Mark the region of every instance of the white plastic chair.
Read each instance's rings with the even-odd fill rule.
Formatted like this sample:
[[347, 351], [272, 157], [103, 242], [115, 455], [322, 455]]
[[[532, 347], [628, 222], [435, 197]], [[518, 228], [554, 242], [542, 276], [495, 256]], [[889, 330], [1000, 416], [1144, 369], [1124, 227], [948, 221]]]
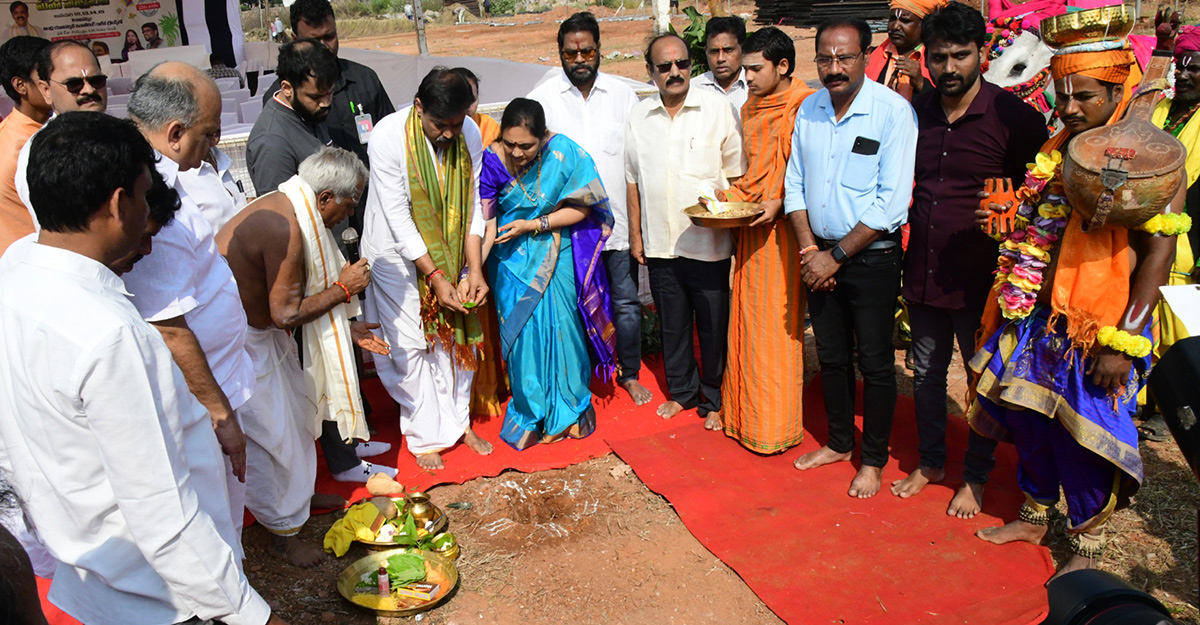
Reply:
[[257, 119], [261, 113], [263, 107], [261, 99], [255, 98], [241, 103], [239, 106], [240, 119], [242, 123], [253, 124]]
[[126, 106], [130, 98], [130, 94], [110, 94], [107, 99], [108, 106], [118, 105], [116, 106]]
[[127, 109], [124, 105], [120, 105], [116, 106], [109, 105], [106, 110], [107, 114], [119, 118], [127, 118]]
[[221, 117], [221, 123], [222, 129], [236, 125], [239, 123], [239, 115], [235, 110], [230, 112], [222, 112]]
[[109, 77], [107, 84], [110, 96], [115, 95], [128, 94], [132, 91], [133, 83], [133, 79], [125, 77], [121, 77]]
[[238, 90], [240, 87], [239, 79], [235, 77], [226, 77], [224, 78], [218, 78], [214, 80], [221, 92]]

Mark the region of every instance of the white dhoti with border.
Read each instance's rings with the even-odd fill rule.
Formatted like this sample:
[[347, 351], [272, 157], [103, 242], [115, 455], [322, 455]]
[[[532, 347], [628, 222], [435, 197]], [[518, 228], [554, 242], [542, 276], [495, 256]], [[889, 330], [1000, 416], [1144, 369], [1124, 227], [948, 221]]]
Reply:
[[423, 325], [419, 317], [419, 303], [413, 304], [419, 296], [416, 287], [413, 264], [394, 254], [376, 256], [371, 262], [371, 282], [367, 288], [364, 312], [366, 321], [380, 324], [383, 337], [391, 347], [389, 356], [374, 355], [376, 371], [385, 389], [400, 406], [400, 428], [407, 441], [409, 451], [415, 455], [443, 451], [459, 442], [469, 426], [471, 388], [475, 373], [456, 366], [450, 353], [439, 343], [426, 347]]
[[297, 534], [309, 517], [311, 499], [314, 493], [316, 466], [314, 436], [310, 429], [312, 408], [305, 396], [304, 378], [296, 351], [296, 344], [288, 332], [275, 328], [264, 330], [248, 327], [245, 346], [253, 361], [257, 382], [254, 394], [239, 411], [247, 443], [246, 506], [263, 526], [274, 534], [286, 536]]

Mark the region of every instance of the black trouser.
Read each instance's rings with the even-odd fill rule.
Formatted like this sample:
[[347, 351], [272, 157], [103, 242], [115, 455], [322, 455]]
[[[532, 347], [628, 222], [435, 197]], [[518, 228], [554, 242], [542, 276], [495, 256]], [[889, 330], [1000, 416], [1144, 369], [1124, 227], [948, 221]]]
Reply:
[[[907, 305], [910, 320], [914, 369], [914, 397], [921, 466], [939, 469], [944, 468], [946, 453], [947, 410], [946, 406], [948, 369], [952, 359], [953, 343], [957, 339], [964, 366], [974, 357], [974, 339], [982, 314], [982, 309], [954, 310], [912, 303]], [[998, 441], [982, 436], [969, 427], [968, 444], [964, 461], [963, 480], [968, 482], [985, 484], [995, 464], [994, 452]]]
[[330, 473], [336, 474], [358, 466], [361, 462], [356, 453], [355, 449], [357, 441], [349, 442], [343, 441], [336, 421], [322, 421], [322, 432], [319, 439]]
[[[336, 421], [323, 421], [321, 434], [318, 439], [321, 445], [330, 473], [334, 474], [351, 469], [359, 465], [360, 461], [355, 451], [357, 441], [346, 442], [342, 440]], [[292, 334], [297, 344], [299, 358], [303, 367], [303, 332], [297, 331]]]
[[616, 336], [617, 359], [621, 370], [617, 382], [622, 383], [639, 378], [642, 352], [641, 339], [641, 306], [638, 296], [638, 270], [640, 266], [632, 257], [629, 250], [613, 250], [602, 253], [609, 280], [609, 290], [612, 306], [612, 312]]
[[893, 342], [894, 313], [900, 286], [901, 266], [899, 244], [887, 249], [867, 249], [848, 259], [835, 276], [836, 285], [832, 291], [809, 291], [808, 306], [820, 366], [829, 434], [828, 446], [837, 453], [849, 453], [854, 447], [855, 377], [851, 362], [855, 347], [858, 354], [858, 369], [863, 378], [864, 394], [863, 406], [862, 461], [864, 466], [883, 467], [888, 459], [888, 448], [897, 394]]
[[[697, 408], [701, 416], [720, 411], [722, 406], [721, 385], [726, 364], [730, 307], [730, 259], [709, 262], [683, 258], [664, 259], [649, 258], [648, 263], [651, 292], [660, 317], [665, 371], [670, 399], [682, 405], [684, 409]], [[695, 358], [693, 326], [698, 334], [702, 362], [698, 366]]]

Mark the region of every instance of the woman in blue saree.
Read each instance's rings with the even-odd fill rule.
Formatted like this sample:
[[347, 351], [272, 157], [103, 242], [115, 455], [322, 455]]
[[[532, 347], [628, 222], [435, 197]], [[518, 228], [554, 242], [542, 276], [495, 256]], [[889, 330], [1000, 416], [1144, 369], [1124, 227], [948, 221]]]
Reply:
[[500, 141], [485, 153], [479, 192], [494, 214], [496, 236], [488, 264], [500, 325], [501, 353], [508, 369], [512, 391], [500, 437], [519, 451], [540, 442], [586, 437], [595, 430], [595, 412], [589, 387], [593, 356], [600, 364], [594, 369], [604, 377], [615, 371], [614, 357], [615, 343], [606, 275], [600, 255], [613, 223], [606, 195], [592, 160], [582, 148], [565, 136], [547, 133], [543, 108], [535, 101], [519, 98], [510, 103], [502, 116]]

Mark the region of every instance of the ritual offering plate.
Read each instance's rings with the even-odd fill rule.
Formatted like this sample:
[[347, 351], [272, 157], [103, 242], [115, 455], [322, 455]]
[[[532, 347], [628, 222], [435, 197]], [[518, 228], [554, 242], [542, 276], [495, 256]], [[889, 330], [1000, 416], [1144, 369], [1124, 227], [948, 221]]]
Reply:
[[[377, 539], [372, 541], [356, 540], [364, 545], [370, 551], [390, 550], [405, 544], [421, 544], [444, 532], [448, 526], [448, 517], [443, 511], [428, 500], [428, 496], [421, 493], [413, 493], [407, 498], [391, 498], [399, 513], [381, 525], [376, 533]], [[408, 525], [410, 516], [412, 525]]]
[[693, 224], [701, 227], [714, 228], [733, 228], [747, 226], [764, 212], [757, 203], [737, 202], [723, 202], [724, 211], [719, 214], [714, 214], [703, 205], [698, 203], [683, 209], [682, 213], [689, 217]]
[[1043, 41], [1052, 49], [1075, 45], [1122, 39], [1130, 33], [1134, 25], [1133, 16], [1124, 5], [1116, 5], [1068, 13], [1042, 20], [1040, 28]]
[[[441, 603], [458, 583], [458, 571], [452, 560], [434, 552], [418, 549], [399, 548], [372, 553], [352, 564], [342, 572], [337, 581], [338, 592], [348, 601], [380, 616], [395, 617], [407, 617], [429, 610]], [[389, 576], [388, 583], [380, 583], [379, 575], [382, 568]], [[425, 571], [423, 579], [414, 579], [420, 576], [418, 558]], [[381, 588], [389, 591], [387, 595], [380, 595]]]

